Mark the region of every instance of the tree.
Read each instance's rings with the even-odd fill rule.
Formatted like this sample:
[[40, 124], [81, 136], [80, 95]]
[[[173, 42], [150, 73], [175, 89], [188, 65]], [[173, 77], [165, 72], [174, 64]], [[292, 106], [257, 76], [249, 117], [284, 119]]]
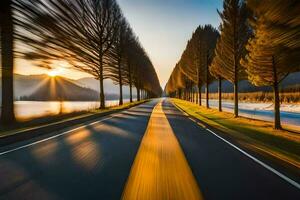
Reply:
[[181, 95], [181, 90], [184, 88], [188, 95], [186, 99], [190, 100], [194, 102], [194, 85], [197, 84], [198, 90], [198, 102], [201, 106], [201, 87], [204, 82], [206, 85], [206, 104], [208, 108], [209, 106], [208, 102], [209, 100], [208, 96], [209, 92], [208, 87], [210, 82], [212, 81], [212, 77], [209, 71], [209, 66], [214, 56], [214, 50], [216, 43], [217, 39], [219, 35], [218, 31], [210, 25], [206, 25], [204, 26], [199, 26], [193, 34], [191, 39], [188, 42], [186, 48], [183, 53], [179, 62], [175, 67], [167, 84], [165, 89], [167, 93], [173, 95], [175, 91]]
[[156, 72], [152, 63], [144, 49], [140, 46], [138, 49], [137, 53], [137, 57], [135, 59], [135, 63], [133, 69], [134, 73], [134, 80], [137, 90], [138, 95], [138, 99], [140, 98], [140, 94], [141, 90], [146, 90], [148, 94], [149, 93], [151, 97], [160, 96], [162, 92]]
[[179, 93], [179, 98], [183, 98], [182, 94], [182, 90], [186, 88], [186, 83], [185, 79], [186, 79], [185, 75], [181, 72], [179, 65], [180, 64], [176, 64], [175, 68], [174, 68], [168, 81], [165, 87], [165, 90], [166, 94], [174, 97], [177, 91], [178, 95]]
[[209, 67], [214, 57], [214, 52], [216, 45], [217, 40], [219, 36], [219, 34], [217, 30], [210, 25], [206, 25], [203, 29], [203, 34], [201, 38], [202, 47], [201, 50], [202, 50], [204, 55], [205, 55], [205, 59], [202, 62], [202, 69], [204, 76], [203, 80], [204, 78], [206, 85], [206, 107], [209, 108], [209, 85], [211, 81], [213, 78], [210, 73], [209, 71]]
[[218, 11], [222, 21], [220, 28], [221, 34], [216, 46], [215, 54], [216, 54], [212, 66], [216, 67], [213, 71], [220, 76], [232, 82], [234, 86], [234, 114], [236, 118], [238, 115], [238, 81], [244, 78], [244, 68], [241, 67], [240, 62], [241, 58], [243, 58], [245, 54], [245, 45], [251, 33], [250, 29], [247, 22], [247, 18], [249, 14], [249, 12], [244, 1], [242, 0], [224, 0], [223, 5], [223, 11], [222, 13]]
[[133, 102], [132, 92], [133, 82], [133, 63], [135, 59], [137, 50], [139, 45], [138, 42], [138, 40], [133, 33], [131, 28], [129, 27], [128, 26], [127, 32], [127, 36], [125, 39], [125, 44], [126, 42], [125, 49], [125, 57], [127, 69], [127, 78], [129, 87], [130, 95], [130, 102]]
[[[248, 53], [245, 59], [240, 63], [245, 67], [250, 81], [257, 86], [272, 86], [274, 94], [274, 129], [281, 129], [280, 114], [280, 108], [279, 85], [280, 81], [284, 79], [289, 73], [300, 70], [300, 24], [299, 20], [295, 20], [299, 15], [300, 5], [299, 1], [278, 1], [276, 2], [268, 0], [262, 2], [254, 1], [248, 1], [249, 8], [252, 8], [254, 16], [251, 19], [251, 23], [254, 33], [253, 38], [249, 39], [247, 47]], [[289, 12], [289, 16], [285, 14]]]
[[121, 21], [116, 38], [114, 45], [110, 52], [111, 56], [111, 58], [108, 62], [110, 67], [107, 71], [112, 75], [109, 77], [119, 85], [119, 96], [120, 94], [119, 101], [119, 105], [123, 105], [123, 85], [127, 83], [125, 83], [127, 76], [128, 78], [127, 73], [128, 73], [126, 63], [127, 65], [125, 58], [126, 45], [128, 45], [126, 41], [131, 37], [131, 32], [127, 31], [129, 30], [129, 26], [125, 18], [124, 17]]
[[73, 68], [90, 74], [99, 80], [100, 90], [100, 108], [105, 108], [105, 100], [103, 80], [111, 77], [107, 72], [108, 62], [111, 58], [109, 52], [114, 44], [120, 22], [122, 15], [119, 6], [115, 0], [75, 0], [71, 1], [67, 0], [56, 1], [52, 0], [44, 0], [46, 1], [35, 0], [29, 1], [17, 0], [14, 6], [17, 14], [15, 20], [18, 26], [22, 28], [18, 35], [18, 39], [24, 44], [28, 46], [31, 51], [23, 53], [28, 60], [29, 58], [41, 61], [43, 66], [46, 66], [49, 61], [58, 59], [67, 60]]
[[0, 33], [1, 41], [1, 59], [2, 81], [2, 96], [1, 117], [1, 124], [10, 124], [15, 122], [14, 107], [13, 79], [14, 59], [14, 31], [11, 0], [0, 0], [0, 25], [1, 35]]
[[[207, 84], [206, 85], [206, 106], [209, 107], [209, 85], [212, 80], [212, 77], [209, 72], [209, 66], [214, 56], [214, 51], [217, 39], [219, 35], [218, 31], [210, 25], [203, 26], [199, 26], [193, 34], [191, 39], [189, 40], [186, 48], [182, 55], [182, 56], [179, 62], [179, 65], [182, 71], [191, 81], [189, 85], [189, 89], [193, 91], [193, 85], [197, 83], [198, 91], [198, 102], [201, 106], [201, 88], [203, 83]], [[194, 96], [192, 94], [192, 99]]]
[[218, 72], [213, 71], [218, 68], [215, 65], [215, 63], [212, 63], [209, 67], [210, 75], [211, 73], [213, 77], [214, 76], [218, 81], [218, 108], [219, 112], [222, 112], [222, 78], [218, 73]]

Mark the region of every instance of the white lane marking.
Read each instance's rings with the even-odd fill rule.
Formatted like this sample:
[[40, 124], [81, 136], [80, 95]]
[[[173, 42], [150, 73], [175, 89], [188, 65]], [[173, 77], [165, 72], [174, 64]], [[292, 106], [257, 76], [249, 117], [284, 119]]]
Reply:
[[[276, 170], [270, 166], [263, 162], [246, 152], [235, 145], [226, 140], [211, 130], [207, 128], [204, 129], [208, 131], [220, 139], [246, 156], [257, 163], [265, 168], [278, 176], [289, 183], [294, 186], [298, 189], [300, 189], [300, 185], [299, 183], [295, 181], [283, 174]], [[185, 111], [175, 105], [175, 107], [179, 108], [180, 111], [189, 116]], [[199, 125], [198, 122], [197, 124]], [[193, 119], [192, 121], [194, 121]], [[189, 118], [190, 120], [190, 117]]]
[[98, 121], [93, 122], [89, 124], [80, 126], [76, 128], [69, 130], [59, 134], [46, 138], [32, 143], [21, 146], [10, 150], [5, 151], [0, 153], [0, 156], [20, 150], [31, 146], [45, 142], [50, 140], [67, 134], [83, 128], [94, 125], [95, 124], [100, 123], [104, 121], [106, 121], [115, 117], [121, 115], [121, 113], [119, 113], [103, 119]]
[[270, 166], [263, 162], [246, 152], [235, 145], [226, 140], [211, 130], [207, 128], [205, 129], [220, 139], [246, 156], [262, 166], [275, 174], [289, 183], [299, 189], [300, 189], [300, 184], [293, 180], [276, 170]]
[[190, 117], [189, 118], [189, 119], [196, 123], [197, 123], [196, 120]]

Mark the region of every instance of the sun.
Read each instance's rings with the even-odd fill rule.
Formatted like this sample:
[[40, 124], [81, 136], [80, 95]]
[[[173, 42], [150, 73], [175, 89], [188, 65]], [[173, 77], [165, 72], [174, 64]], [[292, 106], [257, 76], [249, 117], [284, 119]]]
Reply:
[[57, 68], [54, 68], [50, 70], [47, 72], [48, 76], [53, 77], [55, 77], [61, 75], [63, 73], [64, 69], [60, 67], [55, 67]]
[[52, 70], [47, 73], [49, 75], [47, 76], [54, 77], [55, 77], [59, 75], [59, 72], [55, 70]]

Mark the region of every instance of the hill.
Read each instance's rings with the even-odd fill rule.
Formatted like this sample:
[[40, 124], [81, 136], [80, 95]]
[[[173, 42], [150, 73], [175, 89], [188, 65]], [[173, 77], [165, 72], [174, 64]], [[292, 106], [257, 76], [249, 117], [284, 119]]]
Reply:
[[94, 90], [86, 88], [81, 87], [69, 80], [62, 77], [45, 77], [45, 79], [40, 83], [38, 88], [31, 94], [29, 95], [25, 95], [20, 97], [20, 100], [43, 101], [55, 101], [59, 100], [74, 101], [97, 101], [99, 98], [99, 93]]
[[[99, 85], [99, 81], [91, 77], [85, 77], [87, 78], [83, 78], [76, 80], [76, 82], [77, 84], [83, 87], [89, 88], [97, 91], [100, 92]], [[107, 78], [104, 82], [105, 94], [110, 95], [119, 95], [119, 86], [114, 84], [112, 80], [108, 79]], [[130, 94], [128, 86], [123, 86], [123, 97], [125, 98], [129, 98], [129, 94]], [[133, 97], [136, 97], [136, 91], [137, 90], [133, 89]]]
[[[38, 75], [28, 75], [14, 74], [14, 95], [16, 100], [49, 100], [54, 99], [59, 100], [62, 95], [66, 100], [87, 101], [91, 101], [98, 100], [99, 92], [81, 84], [79, 81], [70, 79], [63, 77], [56, 77], [57, 81], [54, 81], [56, 87], [55, 90], [59, 92], [56, 98], [50, 98], [50, 77], [44, 74]], [[118, 95], [116, 94], [109, 93], [105, 95], [107, 100], [113, 100], [118, 99]], [[1, 80], [0, 82], [0, 100], [1, 98]], [[78, 94], [72, 94], [68, 91], [76, 92]], [[46, 95], [43, 98], [41, 94]], [[65, 86], [63, 90], [61, 86]], [[97, 84], [96, 87], [100, 87]]]
[[[248, 81], [246, 80], [244, 80], [239, 82], [239, 92], [255, 92], [262, 91], [266, 92], [268, 91], [272, 91], [272, 87], [265, 86], [263, 87], [257, 87], [253, 85]], [[295, 72], [297, 73], [293, 73], [288, 76], [281, 82], [280, 87], [282, 89], [290, 88], [297, 85], [300, 85], [300, 72]], [[228, 81], [224, 80], [223, 82], [222, 80], [222, 91], [226, 93], [232, 93], [233, 91], [233, 84]], [[218, 85], [217, 80], [210, 85], [210, 92], [214, 93], [218, 91]], [[205, 90], [204, 86], [202, 89], [203, 93]]]

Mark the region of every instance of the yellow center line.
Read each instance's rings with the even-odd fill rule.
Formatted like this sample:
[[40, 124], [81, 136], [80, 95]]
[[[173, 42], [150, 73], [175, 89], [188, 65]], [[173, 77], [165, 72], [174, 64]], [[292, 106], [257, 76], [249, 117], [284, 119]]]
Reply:
[[178, 141], [177, 140], [162, 108], [162, 105], [160, 101], [155, 107], [151, 115], [146, 132], [143, 138], [134, 162], [122, 196], [122, 200], [196, 200], [203, 199], [199, 188], [186, 159]]

